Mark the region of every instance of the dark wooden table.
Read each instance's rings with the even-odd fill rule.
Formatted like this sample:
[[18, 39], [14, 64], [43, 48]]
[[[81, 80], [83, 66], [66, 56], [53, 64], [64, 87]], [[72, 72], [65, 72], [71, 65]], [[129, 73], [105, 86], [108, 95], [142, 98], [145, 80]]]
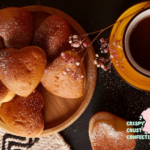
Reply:
[[[79, 119], [68, 128], [61, 132], [61, 134], [70, 145], [72, 150], [91, 150], [91, 147], [88, 134], [88, 124], [90, 119], [96, 112], [103, 111], [107, 111], [112, 113], [127, 120], [138, 120], [139, 117], [142, 111], [149, 107], [150, 107], [150, 94], [136, 89], [130, 86], [121, 79], [116, 72], [112, 66], [112, 72], [111, 74], [100, 69], [98, 69], [98, 76], [97, 83], [93, 97], [88, 107]], [[80, 23], [82, 27], [87, 31], [85, 32], [90, 32], [102, 29], [115, 22], [118, 17], [127, 9], [131, 6], [135, 4], [140, 2], [140, 0], [74, 0], [76, 1], [70, 0], [2, 0], [0, 3], [0, 8], [15, 6], [39, 5], [43, 5], [53, 7], [61, 10], [73, 17], [76, 21]], [[134, 150], [150, 150], [150, 140], [137, 140], [137, 144]], [[111, 30], [107, 30], [100, 36], [105, 38], [109, 37], [110, 31]], [[95, 42], [94, 45], [95, 51], [98, 52], [99, 48], [98, 42]], [[95, 37], [94, 36], [90, 36], [91, 40]]]

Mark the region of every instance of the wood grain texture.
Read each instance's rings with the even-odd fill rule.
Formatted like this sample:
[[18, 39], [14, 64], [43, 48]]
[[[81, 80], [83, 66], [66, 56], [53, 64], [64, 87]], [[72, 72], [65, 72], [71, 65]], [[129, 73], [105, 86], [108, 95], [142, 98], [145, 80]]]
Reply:
[[[44, 107], [43, 111], [44, 121], [45, 122], [44, 126], [45, 126], [43, 131], [40, 136], [45, 136], [53, 134], [58, 132], [64, 129], [70, 125], [80, 117], [80, 116], [84, 111], [88, 105], [93, 95], [95, 88], [97, 77], [97, 67], [94, 65], [95, 53], [92, 45], [88, 48], [88, 52], [86, 55], [84, 62], [86, 73], [86, 81], [83, 95], [81, 98], [75, 99], [67, 99], [56, 96], [47, 91], [41, 84], [39, 84], [38, 89], [42, 94], [44, 98]], [[26, 9], [32, 12], [34, 21], [34, 28], [36, 29], [41, 23], [47, 17], [52, 14], [57, 14], [62, 16], [66, 18], [70, 25], [72, 30], [72, 33], [81, 35], [86, 33], [82, 27], [72, 18], [68, 15], [61, 11], [50, 7], [40, 6], [27, 6]], [[3, 129], [12, 133], [12, 134], [16, 134], [8, 127], [7, 127], [3, 121], [0, 121], [0, 125]], [[87, 38], [86, 42], [89, 43], [91, 42], [89, 38]], [[81, 53], [81, 56], [83, 56], [83, 53]]]

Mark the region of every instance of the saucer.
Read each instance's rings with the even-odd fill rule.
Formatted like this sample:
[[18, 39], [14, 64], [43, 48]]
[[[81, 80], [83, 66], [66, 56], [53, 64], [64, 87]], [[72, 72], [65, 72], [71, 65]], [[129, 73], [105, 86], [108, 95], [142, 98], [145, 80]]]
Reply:
[[114, 67], [119, 74], [126, 82], [132, 86], [141, 90], [148, 91], [150, 91], [150, 78], [144, 76], [136, 71], [130, 64], [127, 60], [123, 50], [123, 38], [126, 27], [131, 19], [137, 14], [147, 8], [150, 7], [150, 1], [146, 1], [148, 2], [143, 2], [135, 5], [131, 7], [127, 10], [120, 16], [116, 22], [116, 24], [114, 25], [110, 35], [110, 41], [109, 39], [110, 45], [110, 51], [112, 57], [112, 62], [114, 66]]

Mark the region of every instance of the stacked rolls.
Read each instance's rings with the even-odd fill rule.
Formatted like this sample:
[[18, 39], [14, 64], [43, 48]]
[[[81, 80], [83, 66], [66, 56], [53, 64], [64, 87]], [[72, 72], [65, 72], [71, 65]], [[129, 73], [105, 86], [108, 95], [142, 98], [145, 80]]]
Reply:
[[[85, 75], [85, 70], [83, 64], [79, 66], [75, 65], [77, 61], [81, 59], [79, 55], [78, 55], [70, 49], [70, 45], [68, 43], [68, 39], [71, 34], [71, 30], [69, 24], [66, 19], [58, 15], [52, 15], [46, 18], [40, 26], [36, 29], [34, 29], [33, 22], [33, 18], [32, 13], [27, 10], [23, 8], [10, 7], [0, 10], [0, 106], [0, 116], [3, 121], [17, 134], [21, 136], [30, 137], [35, 137], [40, 135], [43, 130], [44, 126], [44, 120], [42, 115], [42, 111], [44, 104], [44, 100], [42, 94], [36, 89], [40, 82], [41, 82], [46, 89], [50, 92], [58, 96], [66, 98], [77, 98], [83, 96], [83, 91], [85, 80], [86, 79], [82, 77]], [[63, 72], [67, 72], [67, 76], [64, 76]], [[60, 55], [63, 51], [64, 55]], [[59, 61], [61, 65], [58, 65]], [[68, 84], [70, 81], [71, 85]], [[68, 50], [66, 53], [64, 51]]]

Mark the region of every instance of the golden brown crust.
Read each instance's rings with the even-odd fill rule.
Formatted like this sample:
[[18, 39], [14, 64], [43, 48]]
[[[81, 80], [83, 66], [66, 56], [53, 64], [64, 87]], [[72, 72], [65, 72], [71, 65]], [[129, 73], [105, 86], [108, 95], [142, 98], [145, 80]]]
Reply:
[[[79, 66], [76, 65], [76, 62], [80, 62], [81, 60], [81, 58], [73, 51], [67, 51], [63, 53], [65, 54], [65, 59], [61, 56], [60, 56], [54, 60], [50, 65], [49, 63], [45, 69], [43, 76], [41, 80], [42, 85], [50, 92], [58, 96], [66, 98], [78, 98], [82, 96], [83, 94], [84, 82], [85, 82], [84, 78], [86, 78], [81, 76], [85, 76], [84, 71], [84, 67], [83, 63]], [[71, 62], [70, 61], [72, 57], [74, 60], [75, 61]], [[64, 75], [63, 73], [65, 72], [66, 74]]]
[[69, 24], [66, 19], [61, 16], [57, 15], [52, 15], [50, 16], [44, 20], [44, 21], [40, 26], [35, 32], [33, 40], [33, 45], [39, 46], [40, 47], [45, 50], [45, 51], [47, 55], [50, 59], [51, 61], [55, 59], [55, 58], [59, 56], [62, 51], [68, 50], [71, 48], [69, 43], [68, 41], [69, 37], [71, 34], [71, 30]]
[[33, 33], [33, 24], [32, 15], [30, 12], [23, 8], [13, 7], [9, 7], [0, 10], [0, 36], [3, 37], [4, 41], [5, 47], [10, 48], [22, 48], [28, 45], [31, 41]]
[[2, 103], [7, 102], [13, 99], [15, 95], [15, 93], [11, 92], [0, 80], [0, 107]]
[[0, 102], [1, 102], [3, 98], [7, 93], [9, 89], [0, 81]]
[[44, 121], [41, 113], [44, 103], [44, 101], [42, 96], [39, 91], [34, 91], [33, 93], [26, 98], [18, 96], [14, 96], [16, 97], [11, 101], [3, 104], [2, 105], [0, 109], [0, 116], [5, 123], [11, 128], [12, 128], [15, 133], [21, 136], [30, 137], [34, 137], [39, 135], [43, 130], [44, 125]]
[[18, 95], [23, 96], [27, 96], [32, 93], [32, 91], [36, 88], [40, 81], [44, 71], [46, 64], [46, 57], [45, 53], [41, 48], [34, 46], [28, 46], [19, 50], [11, 48], [5, 49], [1, 51], [0, 56], [0, 76], [1, 80], [6, 87]]
[[126, 120], [125, 120], [110, 113], [106, 112], [99, 112], [92, 117], [89, 123], [89, 135], [92, 147], [93, 150], [133, 150], [136, 144], [136, 142], [134, 139], [130, 139], [130, 140], [125, 137], [128, 135], [134, 135], [131, 133], [129, 133], [125, 130], [128, 128], [132, 128], [131, 126], [127, 126], [126, 124]]

